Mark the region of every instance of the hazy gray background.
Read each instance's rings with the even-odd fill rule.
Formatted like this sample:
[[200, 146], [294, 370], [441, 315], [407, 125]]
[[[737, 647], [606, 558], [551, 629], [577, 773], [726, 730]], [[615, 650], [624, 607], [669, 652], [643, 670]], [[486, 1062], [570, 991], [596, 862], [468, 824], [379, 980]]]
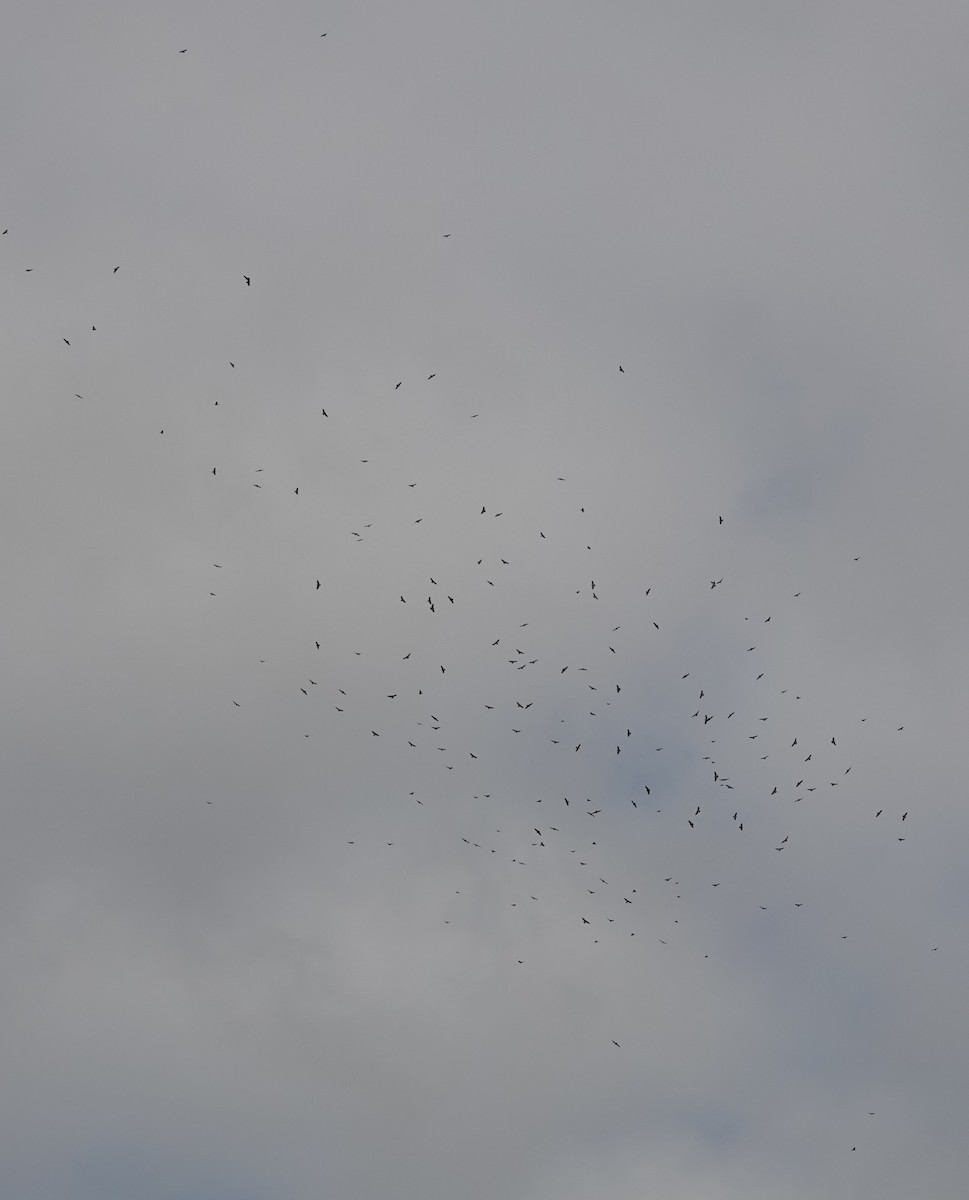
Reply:
[[948, 3], [812, 3], [252, 2], [11, 5], [0, 44], [3, 607], [3, 757], [0, 1192], [20, 1200], [318, 1200], [642, 1200], [893, 1200], [964, 1195], [967, 1159], [965, 686], [966, 508], [968, 9]]

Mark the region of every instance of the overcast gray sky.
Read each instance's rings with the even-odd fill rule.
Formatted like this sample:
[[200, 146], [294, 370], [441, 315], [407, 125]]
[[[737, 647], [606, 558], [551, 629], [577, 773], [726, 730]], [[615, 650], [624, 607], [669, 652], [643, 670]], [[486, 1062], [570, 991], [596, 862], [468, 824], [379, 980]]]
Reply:
[[3, 832], [0, 838], [0, 1193], [21, 1200], [374, 1200], [905, 1200], [965, 1195], [967, 1079], [966, 587], [968, 9], [952, 3], [685, 0], [679, 3], [417, 0], [412, 3], [36, 2], [8, 10], [0, 43], [3, 603]]

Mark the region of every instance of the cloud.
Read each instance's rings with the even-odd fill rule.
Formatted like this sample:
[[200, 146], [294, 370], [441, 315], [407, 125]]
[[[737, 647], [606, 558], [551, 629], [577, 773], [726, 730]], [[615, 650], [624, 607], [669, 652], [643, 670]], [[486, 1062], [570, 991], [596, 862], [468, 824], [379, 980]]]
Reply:
[[11, 91], [0, 303], [8, 344], [0, 482], [5, 528], [3, 940], [6, 1134], [0, 1180], [16, 1196], [399, 1197], [842, 1197], [953, 1194], [961, 1169], [963, 837], [961, 762], [965, 378], [960, 133], [964, 20], [945, 6], [888, 12], [871, 5], [607, 6], [435, 5], [320, 14], [308, 5], [91, 8], [82, 19], [43, 5], [8, 22], [2, 75]]

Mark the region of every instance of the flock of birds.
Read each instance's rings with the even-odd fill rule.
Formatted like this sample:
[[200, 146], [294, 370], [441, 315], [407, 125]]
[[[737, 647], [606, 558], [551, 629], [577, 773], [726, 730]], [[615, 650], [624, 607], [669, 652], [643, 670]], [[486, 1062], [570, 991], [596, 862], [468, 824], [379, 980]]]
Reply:
[[[475, 825], [453, 834], [469, 875], [489, 870], [475, 855], [519, 870], [521, 883], [506, 901], [511, 909], [537, 905], [550, 858], [570, 873], [572, 906], [564, 918], [590, 946], [627, 937], [668, 947], [683, 934], [675, 903], [685, 895], [677, 869], [656, 879], [675, 901], [656, 922], [639, 879], [614, 880], [602, 848], [612, 836], [636, 837], [628, 822], [664, 817], [663, 837], [670, 840], [674, 823], [689, 838], [710, 826], [760, 840], [765, 854], [783, 854], [795, 844], [793, 830], [774, 837], [777, 812], [792, 813], [822, 793], [853, 788], [856, 729], [800, 727], [798, 720], [799, 693], [773, 678], [771, 645], [794, 620], [789, 607], [802, 593], [786, 596], [787, 610], [726, 619], [725, 663], [708, 673], [692, 662], [645, 690], [640, 666], [650, 655], [648, 638], [662, 639], [660, 617], [677, 609], [678, 597], [666, 597], [660, 612], [652, 584], [630, 593], [629, 580], [583, 574], [592, 545], [581, 531], [586, 505], [565, 476], [549, 476], [547, 486], [562, 519], [555, 527], [522, 529], [520, 514], [486, 501], [460, 514], [466, 533], [460, 544], [434, 545], [433, 515], [418, 504], [420, 480], [409, 480], [392, 504], [395, 543], [422, 537], [423, 559], [434, 564], [425, 577], [400, 587], [389, 579], [374, 620], [380, 646], [400, 640], [380, 663], [369, 662], [359, 677], [333, 663], [343, 648], [324, 632], [306, 639], [306, 671], [291, 687], [309, 707], [301, 738], [321, 737], [353, 756], [363, 737], [395, 778], [407, 779], [401, 794], [417, 810], [445, 809], [447, 792], [462, 792]], [[513, 621], [506, 616], [522, 573], [540, 597], [545, 553], [567, 561], [573, 576], [569, 597], [534, 602]], [[513, 823], [489, 821], [489, 802], [503, 789], [501, 811], [508, 816], [509, 773], [528, 756], [541, 764], [542, 782], [527, 778]], [[298, 480], [280, 481], [259, 468], [248, 482], [256, 491], [278, 491], [307, 504]], [[871, 813], [899, 844], [907, 840], [909, 811]], [[231, 586], [232, 562], [220, 550], [208, 596], [216, 600]], [[716, 569], [702, 584], [708, 609], [731, 587], [729, 572]], [[334, 585], [324, 572], [307, 574], [305, 589], [325, 601]], [[375, 537], [373, 520], [348, 524], [343, 536], [360, 545]], [[331, 428], [346, 415], [330, 400], [317, 416]], [[460, 931], [460, 901], [451, 900], [440, 919]], [[709, 522], [717, 537], [729, 537], [729, 520], [714, 512]], [[646, 707], [658, 688], [664, 713], [660, 723]], [[717, 900], [729, 890], [722, 877], [705, 880]], [[223, 463], [209, 467], [214, 488], [227, 479]], [[676, 767], [660, 764], [672, 732]], [[804, 907], [804, 899], [792, 895], [781, 901], [792, 912]], [[390, 379], [386, 389], [396, 399], [406, 381]], [[238, 285], [250, 291], [259, 283], [241, 271]], [[734, 679], [738, 696], [724, 694], [724, 678]], [[509, 949], [516, 965], [527, 970], [530, 960]], [[237, 694], [225, 702], [242, 710], [248, 699]], [[462, 645], [456, 662], [439, 647]], [[557, 609], [553, 631], [542, 627], [551, 609]], [[375, 657], [369, 650], [352, 650], [355, 659]], [[420, 383], [433, 384], [439, 372], [430, 370]], [[379, 690], [371, 681], [377, 676], [392, 681]], [[661, 741], [652, 735], [658, 724], [667, 732]], [[434, 632], [441, 622], [448, 626], [447, 638]], [[358, 851], [366, 839], [346, 838]], [[621, 1034], [607, 1042], [621, 1050]]]

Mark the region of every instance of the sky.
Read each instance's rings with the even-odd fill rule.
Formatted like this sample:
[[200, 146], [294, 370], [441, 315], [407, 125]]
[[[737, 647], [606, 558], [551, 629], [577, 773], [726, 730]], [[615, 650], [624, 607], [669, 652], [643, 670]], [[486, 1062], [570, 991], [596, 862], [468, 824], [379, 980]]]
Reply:
[[24, 1200], [373, 1200], [778, 1200], [903, 1200], [964, 1195], [969, 1067], [965, 768], [967, 337], [966, 6], [842, 0], [576, 4], [571, 0], [117, 3], [38, 0], [7, 12], [0, 49], [0, 241], [3, 836], [0, 840], [0, 1193]]

